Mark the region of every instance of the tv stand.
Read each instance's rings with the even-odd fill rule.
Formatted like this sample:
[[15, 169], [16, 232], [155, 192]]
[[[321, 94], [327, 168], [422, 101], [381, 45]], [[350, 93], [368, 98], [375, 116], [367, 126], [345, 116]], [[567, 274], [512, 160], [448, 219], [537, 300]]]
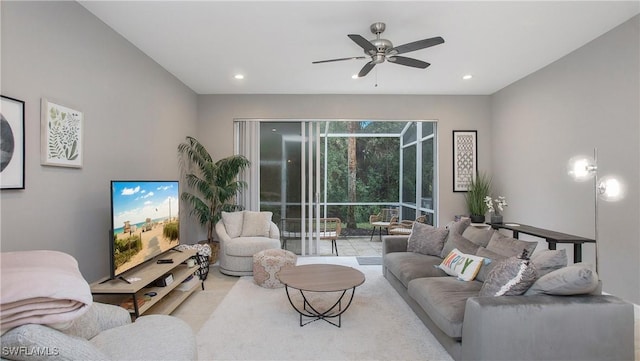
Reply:
[[[190, 268], [183, 262], [196, 255], [196, 250], [186, 250], [172, 256], [174, 263], [155, 263], [165, 255], [161, 255], [140, 265], [116, 278], [91, 284], [91, 291], [95, 298], [105, 298], [104, 302], [120, 305], [124, 300], [131, 300], [131, 308], [127, 307], [130, 313], [137, 317], [143, 314], [169, 314], [177, 307], [203, 283], [194, 273], [198, 270], [197, 266]], [[155, 286], [155, 280], [170, 272], [173, 276], [173, 283], [163, 287]], [[197, 281], [193, 281], [191, 286], [187, 290], [177, 289], [183, 281], [193, 275]], [[146, 301], [145, 294], [156, 294]]]

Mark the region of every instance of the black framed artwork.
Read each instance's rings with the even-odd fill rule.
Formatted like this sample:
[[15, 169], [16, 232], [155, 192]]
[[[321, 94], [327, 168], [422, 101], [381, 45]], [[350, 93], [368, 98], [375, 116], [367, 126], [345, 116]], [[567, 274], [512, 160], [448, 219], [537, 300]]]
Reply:
[[477, 158], [477, 130], [453, 130], [453, 192], [467, 192], [470, 184], [476, 178], [478, 169]]
[[0, 161], [0, 189], [25, 189], [25, 136], [24, 132], [25, 126], [25, 105], [24, 101], [5, 96], [1, 96], [0, 111], [1, 118], [0, 129], [0, 148], [1, 152]]

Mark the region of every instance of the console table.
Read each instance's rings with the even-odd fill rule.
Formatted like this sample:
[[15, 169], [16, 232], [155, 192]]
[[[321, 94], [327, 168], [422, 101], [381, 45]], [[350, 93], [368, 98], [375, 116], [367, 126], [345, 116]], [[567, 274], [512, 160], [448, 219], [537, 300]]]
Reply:
[[548, 249], [555, 250], [557, 243], [573, 243], [574, 259], [574, 263], [582, 262], [582, 243], [595, 243], [596, 240], [554, 231], [517, 223], [488, 223], [493, 229], [505, 229], [513, 231], [513, 238], [518, 238], [519, 233], [521, 233], [537, 237], [544, 238], [548, 244]]

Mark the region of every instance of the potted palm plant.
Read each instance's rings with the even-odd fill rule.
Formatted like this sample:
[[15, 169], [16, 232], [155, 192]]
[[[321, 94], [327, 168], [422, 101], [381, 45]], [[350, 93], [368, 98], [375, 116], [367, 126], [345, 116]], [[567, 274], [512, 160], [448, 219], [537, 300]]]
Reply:
[[485, 199], [490, 194], [491, 183], [491, 179], [483, 173], [479, 173], [475, 179], [471, 181], [467, 194], [465, 196], [466, 203], [469, 211], [472, 223], [484, 223], [486, 213], [488, 209]]
[[[179, 144], [178, 149], [180, 160], [180, 167], [186, 180], [186, 190], [182, 192], [181, 199], [191, 206], [190, 215], [195, 216], [199, 222], [207, 231], [207, 243], [214, 243], [214, 227], [221, 217], [221, 212], [227, 210], [236, 210], [240, 207], [231, 203], [238, 191], [246, 187], [246, 182], [237, 180], [237, 176], [241, 171], [249, 166], [250, 162], [244, 156], [236, 155], [227, 157], [214, 162], [211, 156], [204, 146], [195, 138], [187, 136], [185, 142]], [[212, 247], [212, 259], [216, 251], [217, 247]]]

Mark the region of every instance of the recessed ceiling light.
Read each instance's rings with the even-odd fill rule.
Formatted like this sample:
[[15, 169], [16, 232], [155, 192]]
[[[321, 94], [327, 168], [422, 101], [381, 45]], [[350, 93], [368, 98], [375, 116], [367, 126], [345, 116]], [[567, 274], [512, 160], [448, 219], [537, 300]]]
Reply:
[[358, 77], [359, 79], [358, 74], [354, 74], [353, 76], [352, 74], [352, 79], [358, 79]]
[[471, 74], [467, 74], [463, 76], [462, 79], [467, 80], [471, 79], [473, 76]]
[[240, 74], [236, 74], [234, 77], [234, 78], [239, 80], [244, 79], [244, 75]]

